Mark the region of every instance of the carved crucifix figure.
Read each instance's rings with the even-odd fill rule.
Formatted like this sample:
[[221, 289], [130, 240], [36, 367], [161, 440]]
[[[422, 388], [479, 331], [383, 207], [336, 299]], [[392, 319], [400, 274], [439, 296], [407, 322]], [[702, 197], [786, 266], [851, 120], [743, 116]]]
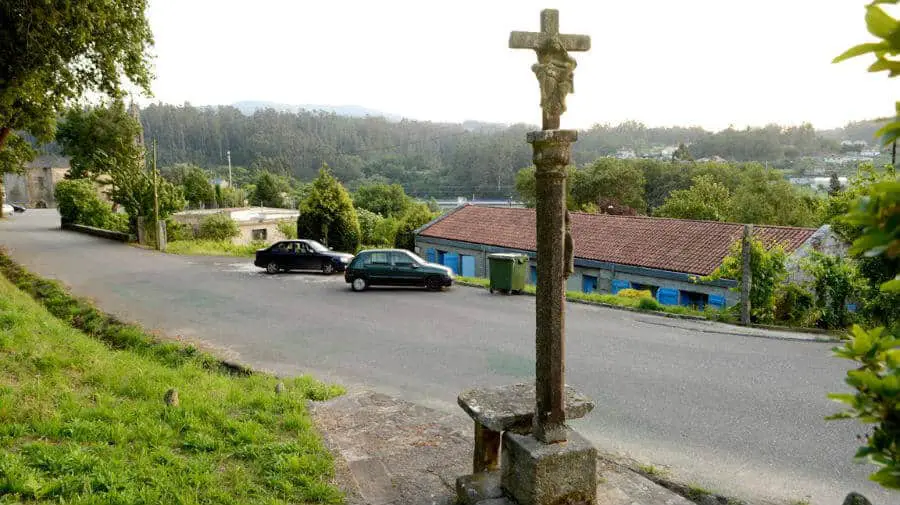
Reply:
[[532, 49], [537, 53], [538, 61], [532, 68], [539, 82], [541, 93], [541, 105], [543, 112], [543, 130], [559, 129], [560, 125], [560, 115], [566, 111], [565, 100], [566, 95], [574, 91], [573, 73], [576, 66], [575, 60], [568, 55], [568, 51], [586, 51], [590, 49], [590, 37], [583, 35], [560, 34], [558, 11], [553, 9], [546, 9], [541, 12], [541, 32], [527, 32], [515, 31], [510, 34], [509, 47], [516, 49]]
[[567, 440], [567, 429], [565, 423], [565, 285], [573, 270], [574, 245], [571, 234], [571, 222], [566, 207], [566, 168], [570, 161], [571, 145], [577, 138], [577, 131], [559, 129], [561, 115], [565, 110], [565, 96], [573, 91], [573, 74], [576, 64], [567, 51], [587, 51], [590, 47], [590, 37], [582, 35], [564, 35], [559, 33], [558, 11], [548, 9], [541, 12], [541, 32], [511, 32], [509, 43], [511, 48], [533, 49], [539, 60], [532, 68], [540, 84], [543, 115], [543, 130], [529, 133], [526, 140], [533, 145], [533, 158], [536, 168], [537, 289], [536, 294], [536, 371], [535, 375], [536, 405], [533, 432], [537, 439], [548, 444]]

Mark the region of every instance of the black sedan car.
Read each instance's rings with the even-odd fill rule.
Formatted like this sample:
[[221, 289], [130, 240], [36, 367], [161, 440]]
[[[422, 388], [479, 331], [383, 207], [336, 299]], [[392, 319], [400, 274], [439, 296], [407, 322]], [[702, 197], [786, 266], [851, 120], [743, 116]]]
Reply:
[[282, 271], [299, 270], [318, 270], [327, 275], [337, 272], [344, 271], [353, 258], [351, 254], [336, 252], [313, 240], [300, 239], [302, 240], [288, 240], [277, 242], [267, 248], [257, 250], [254, 265], [261, 268], [265, 268], [267, 273], [274, 274]]

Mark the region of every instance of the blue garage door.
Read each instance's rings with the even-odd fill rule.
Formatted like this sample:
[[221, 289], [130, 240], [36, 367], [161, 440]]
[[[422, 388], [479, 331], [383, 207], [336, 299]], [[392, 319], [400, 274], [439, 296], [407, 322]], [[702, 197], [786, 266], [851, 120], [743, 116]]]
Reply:
[[459, 254], [454, 252], [445, 252], [443, 256], [443, 265], [448, 267], [452, 270], [454, 274], [459, 274]]
[[582, 274], [582, 291], [585, 293], [592, 293], [596, 291], [598, 286], [598, 279], [596, 276], [586, 275]]
[[679, 292], [677, 289], [669, 288], [660, 288], [657, 292], [657, 300], [660, 304], [665, 305], [678, 305], [679, 299]]
[[725, 309], [726, 305], [726, 300], [724, 296], [716, 295], [709, 295], [708, 301], [708, 305], [720, 310]]
[[612, 294], [616, 294], [623, 289], [628, 289], [632, 287], [630, 281], [624, 280], [612, 280], [611, 284], [611, 288]]
[[469, 277], [475, 277], [475, 257], [468, 255], [461, 255], [461, 268], [462, 276]]
[[435, 249], [433, 248], [429, 248], [425, 250], [426, 256], [425, 260], [431, 263], [435, 263], [437, 260], [437, 253]]

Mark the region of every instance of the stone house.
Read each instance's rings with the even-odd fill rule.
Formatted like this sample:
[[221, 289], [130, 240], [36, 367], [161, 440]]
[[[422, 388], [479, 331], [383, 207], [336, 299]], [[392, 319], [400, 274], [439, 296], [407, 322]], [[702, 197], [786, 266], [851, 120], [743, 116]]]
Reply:
[[271, 243], [288, 238], [278, 229], [279, 224], [284, 222], [295, 223], [299, 215], [298, 210], [261, 207], [189, 210], [176, 213], [171, 217], [180, 224], [188, 226], [193, 230], [195, 237], [199, 230], [200, 224], [204, 218], [216, 214], [225, 214], [235, 221], [241, 233], [231, 241], [236, 244], [248, 244], [254, 241]]
[[63, 179], [70, 169], [68, 159], [64, 157], [44, 155], [25, 165], [25, 171], [21, 174], [3, 173], [3, 186], [5, 193], [5, 201], [22, 205], [29, 208], [52, 208], [56, 207], [54, 192], [56, 184]]
[[[567, 290], [613, 294], [624, 288], [649, 290], [663, 303], [702, 307], [709, 305], [720, 307], [737, 303], [740, 295], [733, 290], [737, 282], [730, 280], [703, 282], [697, 278], [709, 275], [720, 265], [734, 242], [741, 238], [742, 224], [634, 216], [621, 216], [572, 212], [571, 216], [573, 241], [575, 246], [575, 272], [568, 280]], [[497, 252], [516, 252], [530, 256], [527, 282], [536, 283], [535, 210], [531, 209], [461, 206], [416, 230], [416, 252], [428, 260], [447, 265], [463, 276], [489, 277], [489, 254]], [[770, 226], [754, 226], [754, 234], [768, 244], [781, 244], [790, 256], [804, 246], [817, 248], [827, 231], [807, 228]]]

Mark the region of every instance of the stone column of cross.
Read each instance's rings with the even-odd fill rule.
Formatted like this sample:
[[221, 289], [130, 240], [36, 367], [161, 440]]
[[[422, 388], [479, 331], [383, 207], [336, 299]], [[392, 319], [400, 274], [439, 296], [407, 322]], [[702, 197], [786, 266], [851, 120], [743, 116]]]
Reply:
[[566, 441], [565, 410], [565, 284], [569, 273], [566, 243], [566, 167], [570, 162], [571, 145], [577, 138], [577, 130], [558, 130], [560, 116], [565, 110], [565, 96], [573, 91], [573, 73], [576, 63], [569, 55], [567, 51], [587, 51], [590, 47], [589, 36], [559, 34], [558, 10], [546, 9], [541, 12], [541, 32], [512, 32], [509, 41], [510, 48], [535, 50], [539, 62], [532, 67], [540, 85], [543, 116], [543, 130], [529, 133], [527, 139], [533, 146], [533, 157], [536, 167], [536, 217], [538, 277], [536, 295], [536, 407], [533, 430], [534, 436], [546, 444]]

